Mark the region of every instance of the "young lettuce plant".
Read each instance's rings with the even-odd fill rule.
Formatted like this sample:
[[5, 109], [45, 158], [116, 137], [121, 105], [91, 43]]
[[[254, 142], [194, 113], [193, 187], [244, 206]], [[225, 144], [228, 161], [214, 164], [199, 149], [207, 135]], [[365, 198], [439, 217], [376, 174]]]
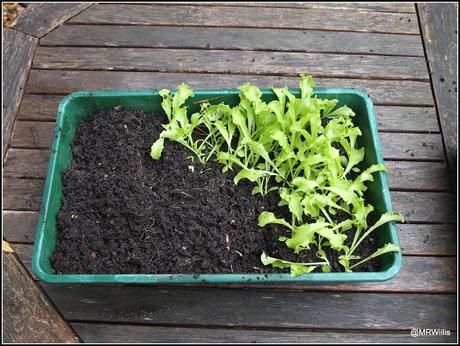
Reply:
[[203, 119], [201, 113], [196, 113], [191, 116], [190, 121], [187, 115], [187, 109], [184, 104], [187, 99], [193, 95], [193, 93], [186, 84], [182, 83], [178, 88], [174, 96], [173, 97], [168, 89], [161, 89], [159, 93], [163, 100], [161, 104], [170, 123], [163, 125], [165, 130], [161, 133], [159, 138], [151, 145], [151, 157], [157, 161], [160, 157], [164, 147], [164, 142], [165, 138], [178, 142], [192, 151], [198, 158], [202, 162], [204, 162], [204, 154], [202, 148], [193, 138], [193, 132], [199, 125], [203, 123]]
[[[372, 232], [382, 225], [389, 222], [394, 221], [404, 222], [404, 219], [401, 214], [393, 212], [384, 213], [376, 223], [365, 231], [365, 233], [361, 234], [363, 228], [358, 226], [357, 230], [354, 237], [352, 244], [349, 248], [344, 246], [344, 255], [339, 256], [339, 262], [344, 268], [346, 272], [352, 272], [352, 269], [372, 259], [385, 253], [392, 252], [396, 252], [400, 251], [400, 248], [394, 244], [388, 243], [374, 252], [374, 253], [367, 257], [362, 259], [358, 256], [353, 255], [353, 253], [364, 239], [369, 236], [371, 232]], [[351, 265], [350, 262], [351, 260], [361, 260]]]

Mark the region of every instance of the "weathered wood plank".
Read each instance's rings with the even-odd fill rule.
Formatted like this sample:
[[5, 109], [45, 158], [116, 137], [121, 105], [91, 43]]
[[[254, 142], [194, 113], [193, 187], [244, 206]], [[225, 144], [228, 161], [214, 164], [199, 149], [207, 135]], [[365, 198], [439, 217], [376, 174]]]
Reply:
[[417, 5], [419, 10], [421, 25], [421, 29], [423, 34], [428, 62], [431, 74], [436, 103], [439, 116], [451, 179], [452, 187], [452, 191], [456, 191], [457, 167], [457, 128], [458, 124], [457, 85], [457, 64], [458, 54], [457, 47], [458, 9], [456, 3], [433, 4], [421, 4]]
[[301, 72], [324, 77], [405, 79], [414, 80], [429, 80], [425, 60], [419, 57], [406, 57], [359, 55], [280, 52], [246, 51], [174, 49], [150, 48], [116, 48], [72, 47], [38, 47], [33, 62], [33, 67], [43, 69], [79, 69], [136, 71], [202, 73], [248, 74], [264, 74], [290, 76], [296, 76]]
[[[380, 134], [384, 156], [386, 159], [397, 160], [411, 159], [426, 160], [443, 160], [444, 156], [440, 134], [398, 133], [384, 132]], [[18, 121], [16, 124], [16, 129], [10, 145], [14, 148], [51, 148], [54, 133], [54, 123], [50, 122]]]
[[35, 95], [25, 94], [18, 112], [17, 119], [20, 120], [30, 120], [49, 121], [53, 121], [56, 119], [57, 111], [60, 102], [64, 97], [61, 95]]
[[[439, 133], [439, 128], [435, 112], [434, 107], [410, 107], [388, 106], [375, 106], [375, 110], [378, 122], [378, 127], [380, 131], [415, 132], [420, 132]], [[25, 94], [19, 110], [17, 118], [20, 120], [33, 120], [46, 121], [44, 120], [55, 121], [58, 106], [63, 97], [59, 95], [43, 95]]]
[[44, 185], [44, 180], [15, 179], [9, 178], [3, 178], [3, 210], [23, 210], [38, 211], [40, 207]]
[[18, 258], [22, 264], [34, 281], [37, 281], [38, 279], [35, 275], [32, 270], [33, 245], [31, 244], [17, 244], [11, 243], [13, 244], [10, 244], [13, 248]]
[[11, 142], [11, 146], [14, 148], [49, 148], [51, 147], [54, 135], [54, 128], [55, 124], [52, 122], [39, 122], [21, 121], [17, 121], [14, 135]]
[[15, 242], [28, 243], [33, 244], [39, 216], [39, 212], [23, 211], [11, 211], [5, 210], [2, 212], [3, 218], [3, 236], [5, 240], [11, 242]]
[[22, 97], [24, 88], [28, 75], [36, 45], [38, 40], [35, 38], [12, 29], [7, 29], [3, 31], [3, 63], [6, 68], [3, 71], [3, 106], [2, 124], [3, 138], [3, 148], [2, 146], [3, 155], [5, 155], [10, 142], [13, 126]]
[[[383, 154], [386, 159], [399, 160], [403, 159], [434, 160], [444, 160], [444, 153], [442, 145], [442, 140], [440, 134], [398, 133], [393, 133], [383, 132], [379, 134], [382, 145]], [[14, 136], [13, 138], [13, 144], [14, 142]]]
[[[449, 189], [449, 182], [446, 165], [441, 162], [392, 161], [387, 161], [386, 165], [389, 170], [388, 178], [390, 189], [407, 190], [445, 191]], [[49, 150], [45, 149], [41, 150], [31, 149], [15, 149], [13, 148], [9, 150], [7, 158], [4, 165], [4, 177], [13, 178], [45, 178], [47, 170], [49, 157]]]
[[406, 221], [410, 222], [421, 223], [425, 222], [432, 223], [456, 223], [456, 214], [455, 201], [452, 194], [443, 192], [409, 192], [391, 191], [391, 194], [394, 210], [401, 212], [404, 216]]
[[361, 332], [333, 331], [322, 330], [312, 331], [256, 330], [233, 329], [168, 327], [137, 325], [121, 325], [72, 322], [71, 326], [76, 330], [83, 342], [96, 343], [198, 343], [283, 343], [291, 344], [306, 343], [406, 343], [455, 342], [457, 336], [453, 333], [449, 336], [439, 336], [411, 337], [409, 332]]
[[[324, 8], [331, 9], [354, 10], [379, 11], [386, 12], [415, 13], [415, 7], [413, 3], [395, 2], [390, 3], [380, 2], [355, 3], [337, 2], [332, 3], [324, 2], [211, 2], [175, 2], [174, 5], [212, 6], [260, 7], [311, 8]], [[161, 4], [170, 5], [170, 3], [165, 2], [163, 3], [159, 2], [152, 5]]]
[[18, 18], [12, 26], [17, 30], [18, 30], [36, 37], [41, 37], [43, 36], [69, 19], [92, 5], [91, 3], [31, 3], [22, 14]]
[[[379, 130], [405, 132], [424, 132], [439, 133], [439, 126], [437, 120], [435, 109], [432, 107], [411, 107], [389, 106], [375, 106], [374, 108], [378, 123]], [[23, 102], [24, 103], [26, 96]]]
[[244, 27], [306, 29], [313, 29], [347, 31], [355, 31], [418, 34], [417, 19], [414, 13], [402, 15], [397, 13], [354, 11], [335, 11], [333, 16], [330, 9], [302, 9], [250, 7], [192, 6], [153, 6], [131, 5], [94, 5], [90, 11], [85, 11], [70, 20], [69, 23], [88, 24], [99, 24], [162, 25], [199, 26]]
[[301, 52], [354, 53], [417, 56], [424, 56], [423, 48], [420, 36], [412, 35], [399, 35], [347, 32], [307, 31], [293, 30], [265, 29], [190, 27], [164, 26], [158, 27], [142, 26], [64, 25], [41, 39], [40, 46], [133, 47], [160, 48], [190, 48], [248, 50], [288, 51]]
[[[246, 82], [252, 83], [262, 88], [273, 86], [282, 87], [286, 86], [293, 87], [298, 87], [298, 78], [278, 76], [205, 74], [134, 72], [110, 71], [82, 71], [32, 70], [26, 88], [26, 93], [66, 94], [79, 90], [93, 90], [104, 89], [108, 90], [125, 89], [148, 89], [175, 88], [182, 82], [187, 82], [192, 89], [215, 89], [236, 88]], [[370, 95], [375, 104], [394, 105], [433, 106], [432, 94], [429, 82], [386, 80], [338, 79], [322, 78], [314, 76], [317, 87], [337, 87], [362, 89]]]
[[13, 149], [13, 148], [8, 151], [8, 156], [5, 162], [3, 172], [4, 177], [21, 178], [45, 178], [48, 166], [48, 162], [50, 154], [48, 150]]
[[12, 253], [3, 253], [3, 285], [3, 340], [7, 343], [74, 343], [79, 342], [75, 334], [69, 326], [65, 323], [33, 281]]
[[398, 233], [403, 254], [430, 256], [448, 255], [451, 256], [455, 256], [457, 251], [456, 238], [456, 225], [450, 224], [435, 225], [413, 224], [398, 224]]
[[223, 326], [311, 328], [351, 329], [360, 328], [407, 330], [416, 326], [420, 328], [431, 328], [435, 326], [448, 329], [456, 329], [456, 295], [401, 294], [344, 293], [314, 292], [292, 292], [272, 290], [236, 290], [217, 288], [175, 288], [144, 286], [124, 286], [92, 285], [90, 290], [87, 285], [56, 285], [40, 283], [67, 320], [90, 320], [154, 324], [160, 324]]
[[[454, 223], [456, 219], [456, 215], [454, 205], [455, 204], [451, 194], [442, 192], [413, 192], [391, 191], [393, 208], [403, 214], [408, 222], [414, 222], [421, 223], [425, 222], [432, 223]], [[4, 202], [3, 206], [5, 210], [19, 210], [38, 211], [40, 207], [43, 189], [44, 181], [34, 179], [32, 180], [26, 179], [4, 178], [3, 183], [4, 183], [3, 192]]]
[[389, 171], [387, 176], [388, 178], [390, 189], [428, 191], [445, 191], [449, 190], [449, 181], [447, 173], [447, 168], [444, 162], [426, 162], [404, 161], [386, 161], [385, 164]]

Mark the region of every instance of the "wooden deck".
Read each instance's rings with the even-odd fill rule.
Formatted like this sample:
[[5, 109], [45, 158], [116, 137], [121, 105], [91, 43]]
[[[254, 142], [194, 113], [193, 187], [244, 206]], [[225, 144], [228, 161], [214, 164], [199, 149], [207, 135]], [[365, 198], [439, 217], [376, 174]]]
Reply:
[[[440, 56], [434, 39], [443, 25], [432, 25], [438, 13], [454, 16], [456, 5], [417, 5], [406, 3], [252, 3], [176, 4], [32, 4], [5, 36], [21, 53], [10, 57], [10, 77], [16, 81], [6, 86], [4, 108], [3, 213], [4, 239], [10, 242], [16, 257], [7, 259], [11, 266], [17, 257], [35, 280], [33, 292], [50, 300], [64, 319], [84, 342], [456, 342], [457, 242], [457, 214], [449, 171], [456, 172], [456, 134], [449, 127], [457, 123], [457, 107], [451, 97], [456, 94], [456, 46]], [[389, 282], [321, 285], [295, 284], [291, 285], [159, 286], [133, 285], [57, 285], [36, 281], [30, 269], [34, 235], [40, 207], [57, 106], [64, 95], [77, 90], [172, 88], [185, 81], [193, 88], [233, 88], [248, 80], [260, 86], [297, 86], [299, 72], [313, 74], [319, 87], [350, 87], [363, 89], [370, 95], [375, 105], [394, 209], [404, 213], [407, 223], [398, 225], [404, 260], [400, 274]], [[437, 328], [450, 330], [451, 336], [410, 337], [411, 328]], [[456, 16], [448, 24], [456, 31]], [[452, 65], [443, 68], [444, 55]], [[13, 324], [12, 329], [24, 330]]]

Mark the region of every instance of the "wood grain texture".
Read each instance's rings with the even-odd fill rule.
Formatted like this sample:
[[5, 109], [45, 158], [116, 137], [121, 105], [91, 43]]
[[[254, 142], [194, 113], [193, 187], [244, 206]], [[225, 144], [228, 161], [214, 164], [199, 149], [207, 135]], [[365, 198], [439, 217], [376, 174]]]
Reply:
[[50, 148], [53, 141], [55, 124], [51, 122], [39, 122], [21, 121], [17, 121], [14, 135], [11, 142], [11, 146], [14, 148]]
[[445, 163], [439, 162], [427, 162], [405, 161], [386, 161], [385, 164], [389, 171], [387, 176], [388, 178], [390, 189], [428, 191], [445, 191], [449, 190], [449, 180]]
[[458, 9], [456, 3], [433, 4], [421, 4], [417, 4], [419, 12], [421, 25], [431, 76], [439, 118], [442, 129], [444, 144], [445, 146], [453, 190], [452, 191], [456, 192], [457, 164], [457, 139], [458, 119], [457, 68], [458, 52], [457, 47]]
[[14, 250], [17, 257], [26, 270], [30, 276], [34, 281], [37, 281], [38, 279], [35, 275], [32, 270], [32, 268], [33, 244], [11, 244]]
[[439, 133], [439, 126], [437, 120], [435, 109], [432, 107], [406, 107], [394, 106], [390, 107], [380, 106], [375, 106], [374, 110], [377, 118], [379, 130], [405, 132], [422, 132]]
[[12, 26], [17, 30], [21, 31], [39, 38], [43, 36], [69, 19], [92, 5], [91, 3], [32, 3], [24, 10]]
[[15, 179], [8, 178], [3, 178], [3, 210], [17, 210], [38, 211], [41, 205], [44, 184], [44, 180]]
[[[439, 133], [439, 128], [434, 107], [412, 107], [390, 106], [374, 106], [378, 124], [379, 131], [418, 132]], [[21, 120], [55, 121], [58, 106], [63, 97], [59, 95], [43, 95], [25, 94], [19, 110], [17, 118]]]
[[[383, 154], [385, 159], [399, 160], [403, 159], [414, 160], [412, 159], [423, 160], [444, 160], [444, 153], [442, 145], [442, 137], [438, 134], [399, 133], [392, 133], [384, 132], [379, 134], [382, 146]], [[12, 145], [14, 145], [14, 136], [13, 138]]]
[[[66, 94], [79, 90], [94, 90], [103, 89], [107, 90], [126, 89], [147, 89], [176, 88], [180, 83], [185, 82], [193, 89], [217, 89], [236, 88], [248, 81], [262, 88], [273, 86], [282, 87], [286, 86], [293, 87], [298, 87], [299, 81], [297, 77], [242, 75], [171, 73], [134, 72], [110, 71], [82, 71], [36, 70], [32, 69], [29, 80], [26, 86], [26, 92], [33, 94], [39, 93], [46, 94]], [[339, 79], [329, 78], [320, 78], [315, 76], [316, 87], [337, 87], [362, 89], [369, 94], [375, 104], [384, 105], [433, 106], [432, 94], [429, 82], [386, 80]]]
[[419, 224], [398, 224], [398, 233], [403, 254], [430, 256], [435, 256], [444, 255], [455, 256], [457, 251], [456, 238], [456, 225], [450, 224], [431, 225]]
[[94, 5], [90, 11], [85, 11], [70, 20], [68, 23], [91, 24], [168, 25], [191, 26], [249, 27], [262, 28], [310, 29], [396, 33], [418, 34], [417, 19], [414, 13], [402, 15], [397, 13], [370, 12], [360, 11], [334, 11], [332, 16], [330, 9], [302, 9], [250, 7], [192, 6], [154, 6], [132, 5], [116, 5]]
[[[305, 343], [410, 343], [433, 342], [433, 337], [429, 336], [414, 338], [406, 331], [402, 332], [355, 332], [339, 331], [333, 332], [325, 330], [307, 331], [263, 330], [189, 328], [183, 327], [168, 327], [137, 325], [123, 325], [84, 323], [74, 322], [70, 325], [77, 331], [83, 342], [96, 343], [107, 343], [111, 342], [122, 343], [227, 343], [284, 343], [288, 344]], [[456, 336], [452, 332], [452, 336], [442, 336], [436, 337], [436, 342], [455, 342]]]
[[2, 214], [3, 218], [3, 236], [5, 240], [12, 243], [16, 242], [33, 244], [34, 240], [35, 232], [37, 227], [39, 216], [39, 212], [23, 211], [13, 211], [3, 210]]
[[49, 150], [40, 150], [18, 149], [10, 149], [3, 168], [3, 177], [24, 178], [45, 178], [47, 171], [49, 158], [50, 154]]
[[64, 97], [61, 95], [35, 95], [25, 94], [17, 115], [17, 120], [28, 120], [51, 121], [55, 121], [59, 104]]
[[370, 55], [323, 54], [307, 53], [247, 51], [207, 50], [135, 48], [53, 47], [41, 47], [37, 48], [33, 62], [33, 67], [43, 69], [58, 69], [109, 70], [165, 72], [243, 74], [262, 74], [292, 76], [297, 76], [300, 72], [323, 77], [402, 79], [428, 81], [425, 59], [418, 57], [374, 56]]
[[424, 56], [423, 48], [420, 36], [412, 35], [399, 35], [347, 32], [307, 31], [295, 30], [234, 28], [216, 28], [163, 26], [159, 27], [145, 26], [64, 25], [48, 34], [39, 41], [41, 46], [133, 47], [160, 48], [185, 48], [208, 49], [252, 50], [341, 53], [354, 53], [415, 56]]
[[[67, 320], [128, 322], [133, 323], [190, 325], [292, 328], [320, 328], [326, 326], [331, 329], [360, 328], [407, 330], [415, 325], [419, 328], [430, 328], [435, 325], [441, 328], [452, 329], [456, 328], [455, 295], [401, 294], [348, 293], [310, 292], [300, 292], [252, 289], [248, 290], [215, 288], [192, 288], [139, 286], [91, 285], [91, 289], [86, 285], [55, 285], [40, 283]], [[286, 310], [286, 306], [296, 307]]]
[[[245, 2], [215, 2], [211, 3], [207, 2], [175, 2], [175, 5], [212, 6], [260, 7], [311, 8], [321, 8], [341, 10], [354, 10], [377, 11], [387, 12], [414, 13], [415, 11], [415, 7], [413, 3], [395, 2], [390, 3], [380, 2], [355, 3], [337, 2], [332, 3], [322, 2]], [[159, 2], [154, 4], [166, 5], [170, 5], [170, 3], [163, 3]]]
[[411, 222], [422, 223], [426, 222], [431, 223], [456, 223], [456, 216], [455, 200], [452, 194], [444, 192], [411, 192], [391, 191], [392, 202], [394, 210], [398, 211], [404, 215], [406, 221]]
[[7, 29], [3, 31], [3, 63], [5, 67], [3, 71], [3, 89], [2, 100], [3, 102], [2, 111], [3, 109], [2, 118], [3, 143], [2, 150], [4, 156], [8, 148], [13, 130], [13, 126], [22, 97], [24, 88], [28, 75], [36, 45], [38, 40], [35, 38], [12, 29]]
[[79, 341], [76, 336], [69, 326], [65, 323], [27, 273], [12, 253], [3, 253], [3, 285], [3, 340], [7, 343], [75, 343]]

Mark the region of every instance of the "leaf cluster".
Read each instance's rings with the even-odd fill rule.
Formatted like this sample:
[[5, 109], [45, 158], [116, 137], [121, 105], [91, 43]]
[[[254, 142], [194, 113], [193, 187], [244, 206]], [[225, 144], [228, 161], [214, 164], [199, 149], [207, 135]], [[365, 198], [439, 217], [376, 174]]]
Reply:
[[[373, 173], [387, 170], [383, 164], [375, 164], [362, 170], [360, 166], [364, 158], [364, 148], [358, 147], [357, 140], [362, 131], [353, 124], [354, 112], [347, 106], [337, 107], [338, 99], [321, 99], [313, 95], [314, 83], [312, 77], [300, 74], [300, 98], [293, 95], [288, 88], [271, 88], [277, 98], [267, 103], [262, 98], [262, 93], [258, 87], [247, 83], [239, 88], [240, 103], [233, 107], [224, 104], [212, 105], [203, 102], [200, 110], [188, 117], [185, 102], [194, 94], [185, 84], [181, 84], [173, 96], [169, 90], [164, 89], [159, 92], [163, 99], [162, 106], [168, 118], [160, 137], [151, 147], [151, 155], [154, 160], [160, 158], [165, 138], [178, 142], [192, 151], [202, 164], [213, 158], [223, 165], [223, 171], [236, 170], [235, 184], [245, 178], [254, 183], [253, 194], [259, 193], [265, 195], [273, 190], [278, 192], [280, 206], [287, 206], [291, 214], [290, 220], [278, 218], [271, 212], [263, 212], [259, 217], [259, 226], [263, 227], [269, 224], [277, 224], [286, 228], [291, 236], [278, 239], [297, 254], [311, 249], [314, 244], [319, 262], [309, 263], [295, 263], [270, 257], [263, 253], [261, 257], [263, 264], [283, 268], [289, 268], [293, 276], [309, 272], [319, 267], [325, 272], [330, 271], [330, 263], [324, 250], [327, 246], [336, 251], [340, 263], [347, 272], [373, 258], [388, 252], [399, 251], [399, 247], [388, 243], [367, 258], [361, 258], [354, 253], [363, 240], [384, 223], [404, 220], [399, 213], [389, 212], [384, 214], [371, 226], [367, 223], [369, 215], [375, 209], [363, 199], [367, 182], [373, 181]], [[350, 246], [344, 245], [351, 230], [355, 231]]]

